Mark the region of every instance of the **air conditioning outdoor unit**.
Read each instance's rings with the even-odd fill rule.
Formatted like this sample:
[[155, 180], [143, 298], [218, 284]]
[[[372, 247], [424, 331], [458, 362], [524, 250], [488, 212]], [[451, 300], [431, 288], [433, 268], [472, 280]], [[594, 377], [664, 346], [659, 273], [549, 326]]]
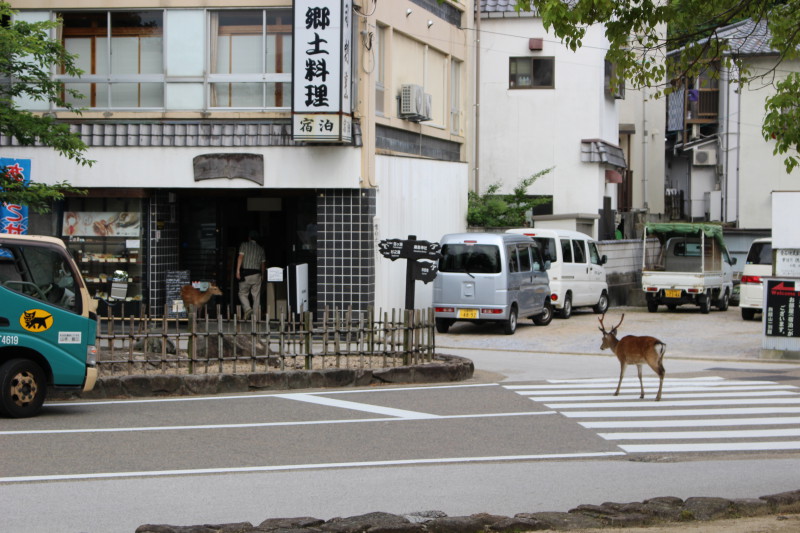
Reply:
[[709, 148], [694, 148], [693, 153], [693, 164], [697, 166], [708, 166], [717, 164], [717, 156], [716, 149], [713, 147]]
[[424, 111], [424, 92], [421, 86], [413, 84], [401, 84], [400, 106], [399, 114], [401, 118], [405, 118], [411, 120], [423, 115]]

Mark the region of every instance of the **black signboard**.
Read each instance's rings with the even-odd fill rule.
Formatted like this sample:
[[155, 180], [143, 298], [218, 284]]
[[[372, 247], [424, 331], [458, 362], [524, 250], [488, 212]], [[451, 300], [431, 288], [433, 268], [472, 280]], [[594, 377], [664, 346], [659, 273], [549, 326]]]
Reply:
[[417, 280], [422, 281], [426, 284], [434, 280], [438, 272], [438, 264], [430, 261], [417, 261], [413, 264], [415, 265], [414, 279]]
[[766, 336], [781, 337], [800, 337], [800, 280], [780, 279], [767, 279], [766, 284], [766, 299], [764, 312], [765, 332]]
[[[415, 235], [409, 235], [407, 239], [384, 239], [379, 242], [379, 251], [383, 256], [392, 260], [401, 259], [407, 259], [406, 278], [406, 309], [414, 309], [414, 281], [418, 280], [428, 283], [434, 279], [438, 271], [438, 265], [432, 261], [438, 260], [441, 256], [441, 244], [421, 240], [417, 240]], [[423, 259], [428, 261], [418, 261]]]
[[[183, 303], [180, 294], [182, 286], [190, 283], [190, 270], [180, 270], [176, 271], [167, 271], [165, 283], [166, 285], [166, 302], [168, 305], [168, 317], [187, 317], [186, 310], [182, 307]], [[179, 311], [178, 309], [183, 309]]]

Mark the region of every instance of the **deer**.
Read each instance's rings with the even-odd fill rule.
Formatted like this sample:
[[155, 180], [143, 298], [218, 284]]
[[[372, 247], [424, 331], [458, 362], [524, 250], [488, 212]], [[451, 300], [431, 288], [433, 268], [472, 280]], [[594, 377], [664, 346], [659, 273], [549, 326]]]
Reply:
[[645, 362], [659, 377], [659, 387], [655, 400], [660, 402], [665, 371], [662, 361], [666, 348], [666, 344], [655, 337], [649, 336], [639, 336], [627, 335], [621, 339], [617, 339], [617, 330], [624, 319], [624, 312], [619, 322], [607, 332], [603, 323], [605, 314], [599, 317], [600, 329], [602, 336], [601, 350], [608, 348], [617, 356], [621, 366], [620, 377], [614, 396], [618, 396], [625, 371], [628, 364], [635, 364], [637, 368], [641, 391], [640, 399], [644, 399], [644, 389], [642, 379], [642, 366]]
[[210, 299], [213, 295], [223, 295], [223, 293], [215, 283], [211, 283], [206, 291], [202, 291], [194, 287], [190, 284], [182, 286], [180, 294], [185, 308], [190, 311], [204, 306]]

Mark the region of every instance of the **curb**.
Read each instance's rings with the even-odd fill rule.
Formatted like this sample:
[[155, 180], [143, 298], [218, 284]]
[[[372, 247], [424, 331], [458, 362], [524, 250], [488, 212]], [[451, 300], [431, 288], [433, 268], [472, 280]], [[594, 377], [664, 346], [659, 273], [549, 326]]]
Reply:
[[147, 524], [138, 527], [135, 533], [255, 533], [259, 532], [292, 533], [513, 533], [524, 531], [551, 530], [562, 531], [596, 529], [612, 527], [619, 528], [709, 522], [713, 520], [764, 516], [800, 512], [800, 489], [753, 499], [729, 499], [705, 497], [692, 497], [685, 500], [675, 497], [660, 497], [632, 503], [605, 503], [601, 505], [582, 505], [567, 512], [549, 512], [519, 513], [511, 517], [482, 513], [451, 518], [441, 511], [427, 511], [401, 515], [379, 512], [344, 518], [334, 518], [327, 521], [310, 517], [282, 518], [267, 519], [256, 526], [249, 522], [213, 525], [180, 526]]
[[55, 389], [49, 392], [48, 400], [105, 399], [117, 398], [180, 396], [224, 394], [284, 390], [351, 387], [362, 387], [393, 384], [436, 383], [462, 381], [472, 378], [475, 364], [469, 359], [452, 355], [436, 355], [433, 363], [378, 369], [358, 369], [336, 368], [306, 371], [300, 370], [234, 374], [208, 374], [174, 375], [167, 374], [111, 376], [99, 378], [93, 390], [88, 392]]

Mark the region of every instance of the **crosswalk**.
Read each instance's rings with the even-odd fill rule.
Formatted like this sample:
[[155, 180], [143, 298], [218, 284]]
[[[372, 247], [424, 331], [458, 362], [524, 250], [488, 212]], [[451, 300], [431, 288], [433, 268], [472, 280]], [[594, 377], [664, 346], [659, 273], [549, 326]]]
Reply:
[[550, 380], [545, 383], [524, 385], [508, 385], [504, 387], [562, 414], [630, 453], [649, 453], [800, 450], [800, 388], [770, 381], [732, 380], [719, 377], [675, 378], [665, 380], [662, 401], [653, 401], [658, 384], [657, 378], [645, 379], [645, 400], [639, 399], [639, 379], [625, 379], [619, 397], [612, 396], [617, 384], [617, 379], [586, 379]]

